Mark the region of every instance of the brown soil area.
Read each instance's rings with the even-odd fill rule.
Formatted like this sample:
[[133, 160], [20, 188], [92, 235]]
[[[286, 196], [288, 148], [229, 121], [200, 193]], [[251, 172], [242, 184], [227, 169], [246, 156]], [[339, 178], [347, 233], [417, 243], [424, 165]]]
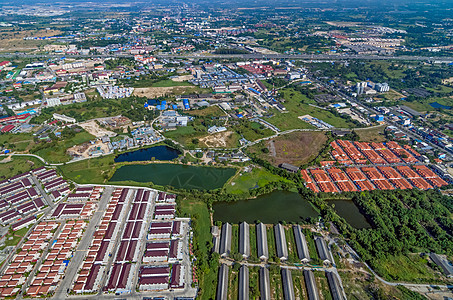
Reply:
[[229, 131], [225, 131], [225, 132], [218, 133], [206, 136], [207, 137], [200, 138], [200, 142], [210, 148], [226, 148], [233, 147], [234, 145], [234, 137], [233, 132]]
[[324, 133], [320, 132], [294, 132], [279, 137], [275, 139], [271, 140], [266, 143], [266, 147], [270, 150], [268, 154], [263, 154], [265, 159], [269, 160], [272, 164], [277, 165], [284, 163], [292, 164], [298, 166], [311, 160], [319, 153], [327, 139]]
[[183, 94], [188, 88], [192, 88], [189, 86], [176, 86], [172, 87], [155, 87], [139, 88], [135, 88], [134, 91], [134, 95], [142, 97], [155, 98], [168, 95], [175, 94]]

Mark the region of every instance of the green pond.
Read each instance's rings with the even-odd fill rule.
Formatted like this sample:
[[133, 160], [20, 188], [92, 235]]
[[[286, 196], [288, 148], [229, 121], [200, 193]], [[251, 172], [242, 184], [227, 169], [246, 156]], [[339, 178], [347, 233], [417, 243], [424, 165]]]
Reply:
[[120, 167], [114, 174], [110, 180], [112, 182], [124, 181], [147, 182], [151, 182], [157, 185], [166, 186], [168, 185], [176, 188], [191, 189], [203, 189], [210, 190], [220, 188], [226, 183], [229, 178], [235, 174], [236, 170], [233, 168], [221, 168], [209, 167], [191, 166], [175, 164], [160, 164], [137, 165], [128, 165]]
[[254, 199], [231, 202], [217, 202], [213, 204], [214, 214], [214, 220], [218, 221], [234, 223], [239, 223], [244, 221], [252, 223], [258, 220], [264, 223], [273, 224], [283, 221], [290, 222], [298, 222], [310, 217], [317, 217], [318, 213], [309, 202], [301, 197], [298, 193], [286, 191], [275, 191], [268, 194], [261, 195]]
[[355, 204], [352, 200], [327, 200], [327, 203], [332, 206], [339, 216], [343, 217], [349, 224], [355, 228], [359, 229], [366, 228], [371, 228], [371, 226]]

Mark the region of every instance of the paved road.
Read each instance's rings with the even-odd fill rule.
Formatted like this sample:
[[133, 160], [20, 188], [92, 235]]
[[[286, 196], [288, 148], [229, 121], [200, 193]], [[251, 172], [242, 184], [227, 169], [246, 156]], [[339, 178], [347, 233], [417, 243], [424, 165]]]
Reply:
[[[251, 54], [228, 55], [226, 54], [221, 55], [211, 54], [190, 54], [184, 55], [162, 54], [153, 55], [159, 58], [191, 58], [200, 59], [204, 58], [213, 59], [229, 59], [233, 58], [238, 59], [293, 59], [318, 61], [317, 60], [323, 61], [327, 60], [331, 61], [336, 60], [393, 60], [418, 61], [453, 62], [453, 57], [438, 57], [416, 56], [394, 56], [372, 55], [348, 54], [349, 55], [335, 54], [272, 54], [249, 53]], [[3, 53], [2, 57], [25, 58], [59, 58], [63, 57], [70, 58], [100, 58], [123, 57], [133, 58], [135, 55], [124, 53], [101, 55], [97, 55], [91, 54], [87, 55], [47, 54], [36, 54], [14, 53]]]
[[38, 188], [39, 192], [44, 198], [50, 208], [53, 209], [55, 205], [54, 201], [52, 201], [47, 193], [43, 190], [42, 185], [38, 180], [35, 175], [31, 175], [31, 177], [34, 183], [36, 188]]
[[65, 276], [62, 280], [57, 288], [54, 296], [52, 297], [55, 299], [65, 299], [67, 296], [67, 289], [69, 289], [75, 277], [78, 270], [81, 265], [90, 246], [92, 241], [93, 235], [103, 216], [108, 204], [111, 195], [113, 191], [113, 187], [107, 187], [104, 191], [100, 200], [99, 199], [98, 207], [91, 219], [78, 246], [78, 247], [67, 268]]

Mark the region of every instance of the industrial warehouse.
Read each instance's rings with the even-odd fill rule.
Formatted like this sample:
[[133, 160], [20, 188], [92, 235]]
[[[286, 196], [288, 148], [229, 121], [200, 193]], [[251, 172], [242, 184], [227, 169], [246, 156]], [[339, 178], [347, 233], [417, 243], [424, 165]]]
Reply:
[[[216, 299], [228, 299], [227, 295], [236, 292], [228, 289], [232, 288], [231, 279], [237, 280], [237, 285], [233, 283], [233, 288], [237, 290], [237, 299], [250, 299], [251, 278], [258, 279], [258, 285], [260, 293], [260, 299], [274, 299], [280, 297], [293, 300], [300, 297], [295, 288], [297, 279], [303, 281], [296, 286], [305, 285], [308, 299], [320, 299], [319, 284], [315, 281], [314, 272], [322, 273], [333, 299], [346, 299], [341, 282], [336, 272], [336, 268], [330, 248], [325, 237], [311, 233], [310, 229], [300, 225], [286, 226], [282, 224], [268, 225], [262, 223], [252, 224], [243, 222], [239, 224], [224, 223], [219, 231], [219, 226], [214, 226], [211, 230], [213, 241], [220, 239], [226, 245], [216, 248], [215, 243], [212, 250], [222, 255], [218, 276]], [[249, 263], [248, 259], [254, 254], [248, 248], [252, 243], [256, 246], [255, 250], [261, 262], [265, 261], [266, 265]], [[307, 238], [307, 233], [316, 253], [312, 253], [321, 266], [312, 267]], [[279, 274], [271, 266], [275, 263], [274, 259], [285, 264], [279, 266]], [[271, 285], [276, 285], [274, 281], [278, 281], [280, 294], [276, 294], [275, 288], [271, 289]], [[293, 265], [294, 261], [286, 263], [290, 257], [296, 258], [298, 263]], [[271, 248], [273, 253], [271, 259], [268, 255]], [[231, 258], [236, 261], [231, 268]], [[272, 245], [268, 245], [268, 239], [273, 241]], [[242, 260], [235, 260], [237, 254]], [[259, 271], [254, 266], [260, 266]], [[224, 249], [229, 248], [229, 252]], [[252, 277], [251, 272], [255, 273]]]

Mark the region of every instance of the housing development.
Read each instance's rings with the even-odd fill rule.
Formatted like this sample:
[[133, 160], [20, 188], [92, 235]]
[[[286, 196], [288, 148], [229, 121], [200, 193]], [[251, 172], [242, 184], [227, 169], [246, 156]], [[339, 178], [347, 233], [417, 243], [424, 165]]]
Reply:
[[426, 0], [381, 2], [350, 0], [316, 2], [303, 0], [211, 1], [140, 1], [0, 0], [0, 299], [222, 299], [360, 299], [443, 300], [453, 298], [453, 29], [452, 3]]

